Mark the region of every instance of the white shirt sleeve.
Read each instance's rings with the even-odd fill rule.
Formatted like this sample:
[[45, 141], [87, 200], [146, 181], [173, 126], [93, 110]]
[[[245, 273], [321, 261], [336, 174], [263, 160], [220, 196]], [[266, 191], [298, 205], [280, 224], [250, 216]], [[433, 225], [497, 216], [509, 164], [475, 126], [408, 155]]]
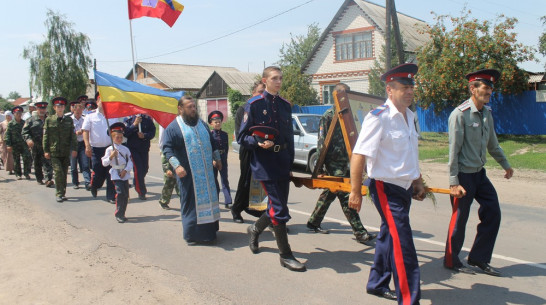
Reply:
[[383, 128], [381, 124], [381, 120], [378, 116], [368, 113], [365, 118], [359, 135], [357, 141], [353, 150], [353, 153], [364, 155], [368, 157], [375, 158], [377, 153], [382, 136]]
[[109, 146], [105, 151], [105, 153], [103, 157], [101, 158], [102, 164], [105, 167], [109, 166], [111, 164], [110, 155], [112, 151], [112, 146]]

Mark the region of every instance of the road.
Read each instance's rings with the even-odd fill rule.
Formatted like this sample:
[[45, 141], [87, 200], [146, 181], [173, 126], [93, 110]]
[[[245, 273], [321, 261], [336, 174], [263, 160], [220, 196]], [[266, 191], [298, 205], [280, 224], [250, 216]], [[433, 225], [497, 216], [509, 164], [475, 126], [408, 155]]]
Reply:
[[[396, 304], [390, 301], [365, 294], [365, 287], [374, 252], [373, 247], [356, 243], [337, 201], [333, 203], [322, 226], [330, 230], [331, 235], [307, 233], [305, 225], [321, 190], [298, 189], [292, 186], [289, 199], [291, 215], [289, 240], [296, 257], [306, 263], [308, 271], [304, 273], [291, 272], [280, 266], [275, 240], [267, 229], [261, 236], [261, 253], [255, 255], [249, 251], [246, 229], [254, 218], [243, 213], [245, 225], [233, 223], [228, 209], [222, 208], [220, 230], [217, 243], [211, 246], [187, 246], [182, 238], [179, 201], [174, 197], [169, 211], [162, 210], [158, 203], [162, 182], [162, 174], [157, 149], [151, 151], [151, 165], [147, 180], [149, 192], [147, 201], [139, 201], [133, 188], [127, 212], [128, 223], [118, 224], [113, 217], [114, 207], [104, 201], [105, 191], [100, 189], [98, 199], [93, 199], [88, 191], [68, 189], [69, 200], [61, 204], [55, 202], [54, 191], [35, 186], [35, 182], [21, 181], [0, 184], [4, 199], [15, 187], [24, 200], [35, 203], [33, 208], [41, 214], [52, 215], [58, 223], [64, 223], [76, 230], [91, 232], [101, 243], [129, 252], [137, 257], [131, 257], [143, 271], [142, 276], [152, 277], [166, 287], [180, 289], [180, 285], [188, 285], [193, 293], [190, 303], [209, 304], [336, 304]], [[492, 262], [504, 275], [500, 278], [483, 275], [453, 274], [441, 266], [447, 227], [451, 213], [447, 196], [439, 194], [436, 208], [431, 201], [414, 202], [410, 216], [421, 270], [422, 304], [546, 304], [546, 280], [546, 244], [542, 242], [546, 233], [545, 208], [513, 204], [502, 204], [503, 219]], [[364, 225], [371, 231], [378, 231], [380, 219], [372, 204], [365, 201], [361, 214]], [[469, 220], [463, 258], [471, 246], [477, 222], [477, 208], [475, 204]], [[238, 155], [230, 152], [229, 169], [231, 187], [236, 187], [238, 176]], [[145, 299], [136, 299], [131, 302], [111, 301], [98, 292], [86, 291], [99, 295], [88, 302], [107, 304], [124, 303], [145, 304]], [[0, 304], [9, 293], [1, 289], [20, 289], [5, 283], [0, 285]], [[67, 235], [76, 243], [87, 247], [82, 236]], [[47, 256], [47, 249], [37, 250], [36, 257]], [[23, 303], [43, 303], [28, 297]], [[180, 282], [167, 282], [166, 276], [175, 277]], [[151, 303], [173, 303], [156, 298]], [[0, 271], [0, 280], [10, 279]], [[0, 245], [8, 239], [0, 234]], [[2, 171], [0, 179], [10, 178]], [[115, 283], [116, 273], [108, 277]], [[295, 175], [306, 175], [301, 170]], [[151, 262], [154, 268], [146, 268]]]

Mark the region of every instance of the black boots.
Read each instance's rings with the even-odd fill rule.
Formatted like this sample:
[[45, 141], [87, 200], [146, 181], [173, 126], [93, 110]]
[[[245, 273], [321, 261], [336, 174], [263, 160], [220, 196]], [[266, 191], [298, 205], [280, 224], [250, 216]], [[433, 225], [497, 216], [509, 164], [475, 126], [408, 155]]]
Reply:
[[293, 255], [289, 244], [287, 235], [286, 224], [282, 223], [283, 224], [274, 225], [273, 228], [274, 233], [279, 250], [280, 256], [280, 265], [292, 271], [297, 271], [301, 272], [306, 271], [305, 265], [299, 262]]
[[259, 252], [259, 242], [258, 240], [259, 236], [264, 230], [271, 222], [268, 216], [264, 213], [260, 217], [255, 223], [251, 225], [247, 228], [247, 232], [249, 233], [249, 246], [251, 251], [255, 254]]

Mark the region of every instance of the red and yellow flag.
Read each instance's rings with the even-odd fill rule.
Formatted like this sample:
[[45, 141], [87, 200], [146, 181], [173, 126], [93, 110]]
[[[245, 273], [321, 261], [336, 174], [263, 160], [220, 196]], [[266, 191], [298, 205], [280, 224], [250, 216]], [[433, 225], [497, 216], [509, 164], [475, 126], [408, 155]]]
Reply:
[[172, 27], [182, 12], [184, 8], [184, 6], [177, 2], [173, 0], [128, 0], [128, 5], [129, 19], [134, 19], [142, 17], [149, 17], [158, 18], [162, 20], [171, 27]]

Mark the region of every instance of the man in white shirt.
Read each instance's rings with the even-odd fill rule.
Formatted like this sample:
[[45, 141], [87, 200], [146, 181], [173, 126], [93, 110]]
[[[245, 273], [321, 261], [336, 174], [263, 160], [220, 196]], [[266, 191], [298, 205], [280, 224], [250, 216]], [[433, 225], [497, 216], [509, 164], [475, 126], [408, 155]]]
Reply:
[[82, 128], [85, 117], [82, 113], [84, 105], [79, 99], [70, 103], [72, 111], [71, 117], [74, 123], [74, 130], [76, 134], [77, 138], [77, 155], [75, 158], [71, 158], [71, 169], [72, 183], [74, 188], [77, 189], [79, 188], [79, 181], [78, 164], [84, 178], [84, 182], [86, 190], [90, 191], [91, 189], [90, 183], [91, 179], [91, 175], [89, 165], [89, 157], [85, 153], [85, 143], [83, 137], [83, 132]]
[[111, 145], [111, 138], [109, 137], [107, 132], [110, 125], [118, 121], [117, 119], [110, 119], [108, 120], [105, 118], [101, 100], [99, 95], [97, 93], [96, 97], [98, 109], [97, 110], [86, 115], [85, 119], [82, 126], [83, 134], [83, 138], [85, 145], [85, 155], [91, 158], [93, 173], [91, 177], [91, 192], [93, 197], [97, 197], [97, 190], [103, 186], [105, 179], [106, 181], [106, 200], [114, 205], [115, 202], [115, 189], [110, 177], [109, 172], [110, 166], [103, 167], [101, 159], [104, 155], [106, 148]]
[[[361, 191], [363, 170], [365, 166], [370, 180], [366, 183], [372, 199], [382, 219], [379, 235], [377, 239], [373, 266], [371, 268], [366, 292], [393, 300], [397, 299], [399, 304], [419, 304], [420, 294], [420, 272], [409, 219], [409, 211], [411, 199], [424, 200], [425, 192], [419, 169], [418, 158], [418, 135], [413, 124], [415, 114], [407, 108], [413, 103], [414, 76], [419, 68], [414, 64], [403, 64], [392, 69], [383, 74], [381, 79], [386, 82], [386, 90], [388, 98], [385, 104], [368, 113], [365, 118], [351, 158], [351, 184], [352, 188], [349, 200], [349, 207], [360, 211], [362, 199]], [[394, 276], [396, 295], [389, 288], [391, 271]]]

